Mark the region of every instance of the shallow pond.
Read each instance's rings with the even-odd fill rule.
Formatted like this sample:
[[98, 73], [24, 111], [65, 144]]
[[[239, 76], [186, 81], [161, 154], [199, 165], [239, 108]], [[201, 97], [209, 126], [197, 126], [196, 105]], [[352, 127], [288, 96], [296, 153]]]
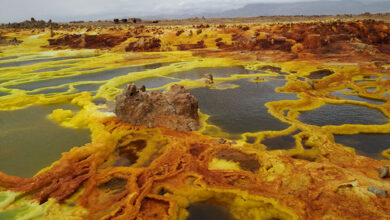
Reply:
[[67, 86], [63, 86], [65, 87], [51, 89], [47, 89], [41, 90], [37, 92], [29, 93], [30, 94], [43, 94], [58, 93], [63, 93], [69, 90], [69, 87]]
[[213, 205], [211, 204], [195, 203], [190, 205], [187, 209], [190, 214], [187, 218], [186, 220], [233, 220], [232, 216], [229, 212], [228, 208], [221, 206]]
[[364, 106], [356, 105], [345, 104], [341, 105], [331, 104], [326, 104], [311, 111], [302, 112], [298, 118], [299, 121], [309, 124], [314, 125], [320, 126], [331, 125], [356, 124], [371, 125], [384, 124], [388, 123], [388, 120], [383, 113], [377, 110], [369, 108]]
[[218, 67], [198, 68], [187, 71], [176, 73], [168, 76], [181, 79], [189, 79], [194, 80], [202, 78], [205, 74], [209, 73], [213, 75], [213, 77], [217, 78], [230, 77], [231, 75], [238, 74], [249, 74], [262, 73], [259, 71], [248, 70], [241, 66], [236, 66], [238, 67]]
[[285, 149], [283, 150], [291, 149], [296, 147], [295, 139], [293, 136], [300, 132], [295, 132], [293, 133], [288, 135], [276, 136], [277, 137], [264, 138], [261, 143], [267, 146], [267, 150], [274, 150]]
[[0, 60], [0, 61], [5, 60], [14, 59], [19, 57], [17, 56], [9, 56], [5, 57], [1, 57]]
[[102, 81], [111, 79], [120, 76], [126, 75], [132, 72], [137, 72], [144, 71], [148, 69], [154, 69], [158, 68], [162, 66], [162, 64], [149, 64], [151, 65], [137, 66], [125, 67], [108, 70], [92, 73], [76, 75], [77, 76], [64, 77], [38, 81], [29, 83], [12, 86], [12, 88], [27, 90], [31, 91], [40, 88], [46, 87], [57, 86], [63, 84], [81, 81]]
[[40, 73], [45, 72], [58, 71], [63, 69], [70, 68], [70, 66], [62, 66], [58, 67], [53, 67], [41, 69], [34, 71], [28, 73]]
[[75, 85], [74, 87], [77, 91], [73, 92], [76, 93], [87, 91], [97, 91], [102, 84], [84, 84], [80, 85]]
[[14, 67], [25, 66], [32, 65], [34, 64], [47, 62], [58, 61], [70, 59], [74, 59], [77, 57], [55, 57], [55, 58], [37, 59], [21, 61], [17, 61], [13, 62], [2, 63], [0, 64], [0, 68], [10, 67]]
[[355, 148], [357, 153], [366, 156], [378, 159], [384, 159], [380, 153], [385, 150], [390, 148], [390, 134], [357, 134], [355, 135], [335, 135], [335, 142], [347, 146]]
[[320, 70], [312, 72], [307, 76], [307, 78], [312, 79], [321, 79], [328, 76], [332, 75], [334, 72], [330, 70], [324, 69], [325, 70]]
[[219, 126], [224, 130], [230, 133], [236, 133], [252, 132], [270, 130], [281, 130], [286, 129], [289, 125], [272, 116], [268, 113], [268, 109], [264, 106], [267, 102], [283, 100], [297, 100], [296, 94], [276, 93], [275, 88], [283, 86], [286, 81], [284, 80], [270, 80], [266, 82], [261, 82], [257, 83], [248, 81], [248, 79], [241, 79], [230, 82], [239, 86], [238, 88], [221, 90], [204, 87], [198, 88], [191, 90], [191, 93], [198, 99], [200, 111], [212, 116], [208, 119], [211, 123]]
[[51, 105], [49, 106], [35, 106], [20, 110], [10, 111], [0, 111], [0, 170], [8, 174], [26, 177], [30, 177], [40, 170], [50, 165], [61, 157], [61, 153], [69, 151], [73, 146], [81, 146], [90, 141], [90, 132], [87, 130], [80, 130], [65, 128], [58, 125], [45, 117], [57, 108], [72, 109], [78, 109], [70, 105]]
[[358, 101], [374, 104], [379, 105], [384, 104], [384, 101], [372, 99], [366, 98], [356, 95], [346, 95], [342, 92], [331, 92], [330, 94], [335, 96], [349, 100]]
[[[129, 82], [129, 83], [133, 83], [138, 87], [142, 87], [140, 86], [145, 85], [146, 89], [149, 89], [161, 87], [167, 84], [174, 82], [178, 82], [179, 80], [166, 77], [149, 77], [151, 78], [146, 78], [138, 80], [133, 82]], [[122, 86], [119, 88], [124, 89], [125, 87], [128, 83]]]

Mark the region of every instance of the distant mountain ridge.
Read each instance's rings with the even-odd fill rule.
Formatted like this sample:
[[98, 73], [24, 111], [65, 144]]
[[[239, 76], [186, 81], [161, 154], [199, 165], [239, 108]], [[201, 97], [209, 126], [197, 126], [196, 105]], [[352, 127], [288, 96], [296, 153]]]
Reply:
[[263, 3], [249, 4], [241, 8], [233, 10], [229, 10], [218, 14], [210, 14], [207, 16], [214, 17], [248, 17], [263, 16], [286, 15], [325, 15], [348, 14], [361, 14], [366, 12], [375, 13], [383, 13], [390, 12], [390, 1], [364, 2], [357, 1], [353, 0], [343, 0], [341, 1], [320, 1], [306, 2], [284, 3]]
[[217, 12], [210, 12], [204, 11], [203, 13], [187, 11], [175, 15], [167, 14], [162, 14], [154, 16], [147, 16], [143, 18], [161, 19], [175, 18], [181, 19], [182, 18], [199, 17], [218, 18], [241, 17], [273, 16], [282, 15], [326, 15], [349, 14], [361, 14], [366, 12], [375, 13], [390, 13], [390, 0], [341, 0], [337, 1], [327, 0], [322, 1], [318, 1], [283, 3], [255, 3], [249, 4], [241, 8]]

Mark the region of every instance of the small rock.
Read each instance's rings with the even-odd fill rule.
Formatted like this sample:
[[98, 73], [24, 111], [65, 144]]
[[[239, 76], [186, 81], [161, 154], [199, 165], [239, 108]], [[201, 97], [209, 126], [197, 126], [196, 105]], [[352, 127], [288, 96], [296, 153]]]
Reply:
[[135, 84], [128, 84], [125, 89], [127, 96], [132, 96], [136, 94], [137, 93], [137, 89]]
[[18, 40], [16, 40], [18, 39], [14, 37], [14, 38], [8, 41], [9, 44], [13, 44], [14, 45], [22, 43], [22, 41]]
[[214, 141], [216, 142], [213, 143], [220, 144], [224, 144], [228, 141], [224, 140], [226, 139], [220, 138]]
[[204, 75], [202, 79], [203, 79], [206, 84], [213, 84], [214, 83], [213, 79], [213, 75], [209, 73], [208, 73]]
[[383, 178], [390, 177], [390, 170], [388, 165], [384, 165], [386, 166], [383, 166], [379, 168], [378, 169], [378, 173], [380, 178]]
[[386, 198], [388, 197], [388, 195], [387, 191], [376, 186], [370, 186], [366, 189], [370, 192], [376, 195], [377, 197]]
[[140, 89], [141, 92], [145, 92], [146, 90], [146, 89], [145, 85], [142, 85]]

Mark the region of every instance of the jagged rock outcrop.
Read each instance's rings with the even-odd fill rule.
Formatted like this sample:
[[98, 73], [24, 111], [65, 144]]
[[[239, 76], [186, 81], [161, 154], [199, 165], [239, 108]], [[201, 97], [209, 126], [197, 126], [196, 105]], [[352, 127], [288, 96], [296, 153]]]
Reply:
[[68, 46], [72, 48], [86, 48], [90, 49], [107, 48], [111, 48], [118, 45], [127, 39], [126, 37], [111, 35], [107, 34], [93, 35], [85, 35], [74, 34], [70, 35], [66, 35], [62, 37], [54, 39], [49, 39], [49, 45], [52, 46]]
[[206, 48], [206, 45], [205, 45], [203, 40], [202, 40], [200, 41], [199, 41], [195, 44], [183, 44], [177, 45], [177, 46], [179, 50], [184, 50], [199, 49]]
[[23, 42], [24, 41], [19, 40], [16, 38], [15, 37], [10, 40], [7, 40], [4, 36], [3, 38], [0, 34], [0, 45], [17, 45]]
[[[50, 19], [49, 22], [47, 22], [43, 20], [36, 20], [33, 18], [30, 19], [22, 22], [18, 22], [5, 24], [0, 24], [0, 28], [13, 28], [28, 29], [43, 28], [47, 28], [49, 27], [54, 28], [59, 28], [60, 26], [60, 24], [52, 22]], [[67, 26], [69, 25], [61, 24], [61, 26]]]
[[169, 91], [164, 93], [156, 91], [148, 92], [145, 91], [145, 87], [138, 88], [133, 84], [129, 84], [116, 98], [115, 113], [120, 120], [136, 125], [144, 125], [150, 127], [165, 127], [173, 130], [182, 131], [191, 131], [199, 129], [198, 103], [197, 99], [193, 96], [182, 86], [174, 84]]

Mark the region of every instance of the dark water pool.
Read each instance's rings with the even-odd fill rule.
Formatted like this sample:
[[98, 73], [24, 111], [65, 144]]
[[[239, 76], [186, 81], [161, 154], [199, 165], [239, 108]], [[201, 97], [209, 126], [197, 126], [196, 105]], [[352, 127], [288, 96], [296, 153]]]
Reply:
[[390, 148], [390, 134], [357, 134], [355, 135], [335, 135], [335, 142], [347, 146], [355, 148], [358, 154], [370, 157], [377, 159], [384, 159], [381, 154], [381, 152]]
[[267, 150], [277, 150], [281, 149], [285, 150], [295, 148], [296, 146], [295, 139], [293, 136], [298, 133], [300, 132], [299, 131], [292, 133], [293, 134], [279, 136], [267, 138], [267, 137], [263, 139], [261, 143], [267, 146]]
[[240, 87], [233, 89], [220, 90], [204, 87], [191, 90], [191, 93], [198, 99], [200, 111], [212, 116], [208, 119], [211, 123], [219, 126], [227, 132], [235, 134], [247, 132], [252, 132], [270, 130], [281, 130], [286, 129], [289, 125], [270, 115], [264, 104], [271, 101], [286, 100], [296, 100], [297, 98], [295, 94], [278, 93], [274, 91], [276, 88], [284, 85], [286, 81], [284, 80], [270, 80], [266, 82], [261, 82], [257, 83], [248, 81], [248, 79], [241, 79], [230, 82], [239, 85]]
[[384, 124], [388, 123], [388, 120], [383, 113], [377, 110], [369, 108], [364, 106], [345, 104], [341, 105], [331, 104], [326, 104], [314, 110], [302, 112], [298, 118], [299, 121], [309, 124], [314, 125], [320, 126], [331, 125], [356, 124], [370, 125], [371, 124]]
[[334, 72], [330, 70], [324, 69], [322, 70], [320, 70], [312, 72], [307, 76], [307, 78], [312, 79], [321, 79], [327, 76], [329, 76], [333, 74]]
[[172, 77], [182, 79], [189, 79], [194, 80], [202, 78], [206, 73], [209, 73], [213, 75], [213, 77], [220, 78], [225, 77], [229, 77], [234, 74], [248, 74], [261, 73], [260, 71], [256, 71], [248, 70], [241, 66], [236, 66], [238, 67], [218, 67], [198, 68], [187, 71], [176, 73], [169, 76]]
[[92, 73], [84, 74], [68, 77], [64, 77], [45, 80], [38, 81], [30, 83], [22, 84], [11, 87], [13, 88], [32, 91], [36, 89], [45, 87], [56, 86], [63, 84], [75, 82], [80, 81], [101, 81], [108, 80], [115, 77], [126, 75], [132, 72], [137, 72], [144, 71], [148, 69], [154, 69], [158, 68], [162, 66], [162, 64], [153, 64], [141, 66], [124, 67]]
[[190, 205], [187, 209], [190, 214], [187, 218], [186, 220], [232, 220], [234, 219], [232, 215], [229, 212], [228, 208], [221, 206], [213, 205], [211, 204], [195, 203]]
[[80, 130], [61, 127], [45, 117], [55, 109], [59, 108], [70, 109], [78, 109], [70, 105], [52, 105], [50, 106], [35, 106], [20, 110], [10, 111], [0, 111], [0, 171], [4, 172], [10, 175], [15, 175], [25, 177], [30, 177], [40, 170], [48, 166], [61, 157], [61, 153], [69, 151], [73, 146], [81, 146], [90, 141], [90, 132], [87, 130]]

